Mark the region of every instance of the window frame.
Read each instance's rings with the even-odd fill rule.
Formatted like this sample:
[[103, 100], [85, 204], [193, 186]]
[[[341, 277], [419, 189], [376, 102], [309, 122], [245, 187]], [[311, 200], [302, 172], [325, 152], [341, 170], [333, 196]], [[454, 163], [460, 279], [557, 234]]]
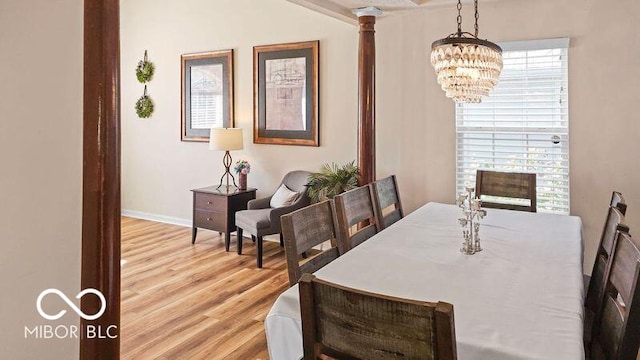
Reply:
[[[514, 146], [515, 162], [513, 167], [543, 167], [547, 165], [526, 165], [527, 156], [536, 152], [531, 151], [545, 148], [538, 145], [529, 145], [529, 143], [542, 143], [547, 140], [554, 144], [547, 149], [559, 149], [541, 153], [561, 165], [548, 165], [548, 173], [537, 169], [538, 179], [538, 209], [547, 213], [569, 214], [571, 209], [570, 194], [570, 142], [569, 73], [569, 38], [550, 39], [519, 41], [499, 43], [505, 53], [527, 51], [524, 71], [532, 71], [528, 62], [530, 58], [535, 60], [536, 56], [528, 52], [543, 50], [561, 50], [561, 60], [562, 78], [555, 81], [560, 84], [559, 97], [560, 106], [548, 106], [544, 108], [552, 111], [549, 120], [539, 120], [527, 112], [530, 108], [514, 110], [515, 117], [521, 117], [521, 121], [503, 120], [516, 123], [520, 121], [522, 125], [507, 127], [495, 125], [501, 115], [493, 109], [492, 120], [481, 119], [482, 108], [475, 108], [475, 114], [468, 114], [475, 104], [455, 104], [456, 164], [456, 194], [466, 187], [475, 185], [475, 174], [469, 174], [472, 170], [479, 169], [508, 171], [509, 165], [496, 166], [495, 150], [484, 157], [479, 155], [474, 157], [470, 153], [483, 151], [482, 147], [505, 148], [504, 142], [516, 141]], [[493, 122], [493, 126], [460, 124], [473, 115], [481, 118], [477, 122]], [[469, 162], [473, 158], [490, 160], [491, 167], [480, 165], [474, 168]], [[475, 145], [475, 150], [469, 149], [465, 150], [464, 147], [470, 147], [471, 140], [490, 141], [492, 145]], [[544, 126], [526, 126], [535, 120], [549, 123]], [[488, 97], [495, 100], [495, 90], [500, 88], [500, 82]], [[469, 138], [465, 142], [463, 137], [474, 133], [479, 139]], [[556, 136], [560, 136], [560, 141], [565, 143], [558, 146], [554, 141]], [[505, 101], [509, 95], [502, 94], [500, 100]], [[506, 154], [503, 159], [505, 164], [510, 158]], [[551, 136], [551, 140], [541, 139], [542, 136]], [[552, 196], [541, 198], [539, 194], [548, 194]], [[482, 135], [491, 135], [491, 138], [482, 139]], [[511, 171], [526, 172], [526, 170], [515, 169]], [[522, 75], [523, 79], [532, 75]], [[530, 95], [525, 93], [523, 99]], [[501, 141], [503, 145], [495, 145]], [[547, 191], [539, 191], [541, 187]], [[509, 139], [510, 134], [515, 139]], [[518, 147], [525, 150], [518, 151]], [[522, 138], [517, 138], [518, 133]]]

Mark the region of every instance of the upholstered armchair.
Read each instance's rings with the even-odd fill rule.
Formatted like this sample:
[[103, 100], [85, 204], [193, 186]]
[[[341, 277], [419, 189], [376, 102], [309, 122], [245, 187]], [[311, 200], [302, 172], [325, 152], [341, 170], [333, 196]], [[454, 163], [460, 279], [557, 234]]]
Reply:
[[[280, 245], [283, 246], [283, 240], [281, 232], [281, 216], [309, 205], [310, 201], [306, 191], [306, 186], [310, 172], [297, 170], [287, 173], [276, 191], [269, 197], [252, 200], [248, 202], [248, 209], [235, 213], [235, 221], [237, 228], [237, 250], [238, 254], [242, 254], [242, 248], [243, 232], [251, 233], [253, 241], [257, 241], [257, 267], [262, 269], [263, 236], [275, 234], [280, 234]], [[280, 204], [285, 199], [283, 206], [273, 207], [274, 203]], [[282, 188], [283, 184], [286, 188]]]

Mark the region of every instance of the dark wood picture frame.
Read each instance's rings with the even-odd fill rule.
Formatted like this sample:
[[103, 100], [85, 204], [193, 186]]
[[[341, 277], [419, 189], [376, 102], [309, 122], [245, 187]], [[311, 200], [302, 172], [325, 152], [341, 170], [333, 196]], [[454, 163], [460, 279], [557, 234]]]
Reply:
[[192, 82], [191, 74], [194, 67], [202, 66], [221, 65], [222, 67], [221, 75], [222, 89], [222, 123], [220, 127], [230, 128], [234, 126], [234, 89], [233, 50], [222, 50], [203, 53], [185, 54], [181, 55], [181, 139], [183, 141], [193, 141], [206, 142], [209, 138], [209, 128], [194, 128], [192, 125], [192, 110], [191, 106]]
[[254, 121], [253, 142], [257, 144], [267, 144], [319, 146], [319, 40], [304, 42], [258, 46], [254, 46], [254, 69], [253, 73], [254, 89]]

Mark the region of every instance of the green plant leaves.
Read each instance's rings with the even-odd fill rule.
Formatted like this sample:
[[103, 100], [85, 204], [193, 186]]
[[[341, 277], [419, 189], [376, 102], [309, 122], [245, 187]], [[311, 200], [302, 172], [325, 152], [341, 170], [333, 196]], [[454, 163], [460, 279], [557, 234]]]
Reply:
[[154, 64], [146, 60], [140, 60], [136, 68], [136, 76], [139, 82], [142, 83], [146, 83], [152, 79], [154, 72]]
[[309, 177], [307, 193], [312, 200], [316, 202], [332, 198], [339, 194], [358, 187], [358, 180], [359, 170], [354, 161], [341, 166], [334, 163], [322, 165], [320, 171], [316, 173], [312, 173]]
[[153, 112], [154, 110], [154, 106], [152, 101], [150, 97], [146, 95], [146, 90], [144, 95], [138, 99], [135, 105], [136, 112], [139, 118], [149, 118]]
[[[148, 55], [146, 49], [145, 51], [143, 60], [139, 61], [136, 70], [136, 76], [139, 82], [144, 84], [152, 79], [154, 72], [154, 64], [148, 61]], [[136, 113], [139, 118], [149, 118], [154, 110], [154, 105], [152, 100], [147, 94], [147, 85], [144, 85], [144, 91], [143, 96], [139, 98], [136, 102], [135, 107]]]

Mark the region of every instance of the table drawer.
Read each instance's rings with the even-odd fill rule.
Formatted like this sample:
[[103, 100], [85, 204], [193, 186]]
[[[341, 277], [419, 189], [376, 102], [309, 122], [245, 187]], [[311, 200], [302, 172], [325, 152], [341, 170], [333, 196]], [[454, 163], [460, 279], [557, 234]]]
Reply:
[[200, 193], [196, 193], [195, 200], [195, 208], [205, 210], [211, 211], [216, 210], [221, 212], [226, 211], [226, 201], [227, 201], [226, 197], [223, 197], [210, 194]]
[[222, 232], [226, 232], [226, 218], [225, 213], [221, 212], [208, 211], [202, 210], [196, 210], [194, 216], [194, 226]]

